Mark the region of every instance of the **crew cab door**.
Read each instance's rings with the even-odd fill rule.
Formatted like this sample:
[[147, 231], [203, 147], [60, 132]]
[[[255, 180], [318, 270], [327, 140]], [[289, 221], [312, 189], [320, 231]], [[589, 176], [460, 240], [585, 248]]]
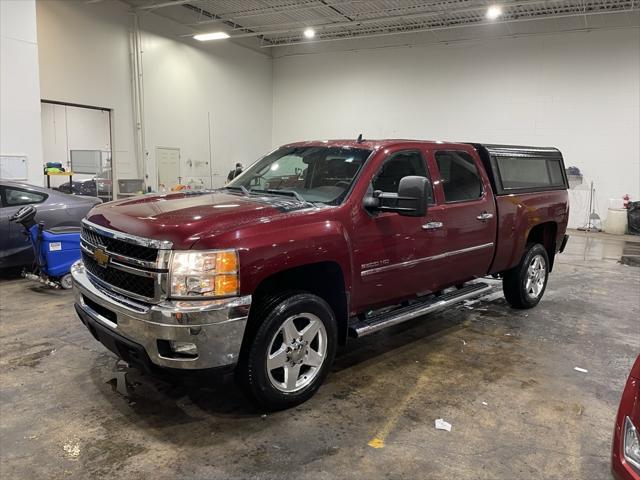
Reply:
[[[419, 217], [403, 216], [394, 212], [367, 211], [364, 207], [360, 209], [354, 223], [352, 238], [355, 276], [352, 303], [355, 308], [375, 306], [390, 303], [432, 292], [446, 269], [446, 260], [442, 254], [447, 247], [443, 229], [426, 227], [430, 220], [437, 227], [437, 221], [440, 215], [437, 211], [429, 212], [434, 206], [433, 195], [431, 191], [427, 215]], [[430, 178], [422, 149], [391, 151], [370, 181], [369, 191], [378, 190], [387, 193], [397, 193], [400, 179], [411, 174]]]
[[447, 250], [446, 255], [448, 266], [446, 273], [442, 278], [444, 284], [452, 284], [464, 281], [487, 274], [493, 258], [497, 225], [495, 201], [488, 178], [478, 157], [474, 151], [452, 148], [434, 151], [431, 161], [434, 168], [435, 192], [438, 204], [443, 206], [442, 217], [443, 228], [446, 233]]

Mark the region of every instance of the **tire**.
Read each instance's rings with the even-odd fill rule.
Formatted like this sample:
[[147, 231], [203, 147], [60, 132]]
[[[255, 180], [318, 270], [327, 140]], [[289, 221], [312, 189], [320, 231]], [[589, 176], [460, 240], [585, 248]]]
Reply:
[[543, 245], [539, 244], [530, 244], [521, 261], [517, 266], [504, 273], [503, 278], [503, 290], [506, 300], [513, 308], [524, 309], [528, 309], [537, 305], [545, 292], [548, 280], [549, 268], [549, 260], [547, 252]]
[[318, 296], [304, 292], [292, 292], [274, 297], [265, 298], [257, 310], [259, 312], [253, 320], [260, 322], [252, 329], [248, 329], [247, 334], [251, 336], [246, 340], [236, 372], [236, 378], [247, 395], [260, 406], [269, 410], [279, 410], [289, 408], [304, 402], [313, 396], [328, 374], [335, 356], [337, 341], [337, 325], [334, 313], [328, 304]]

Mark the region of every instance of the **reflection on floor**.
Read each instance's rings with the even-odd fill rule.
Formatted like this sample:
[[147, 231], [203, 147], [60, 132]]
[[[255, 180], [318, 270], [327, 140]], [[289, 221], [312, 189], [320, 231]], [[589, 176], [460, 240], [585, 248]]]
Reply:
[[587, 232], [575, 230], [569, 230], [570, 239], [565, 250], [564, 255], [573, 258], [579, 258], [583, 260], [593, 259], [619, 261], [626, 264], [638, 266], [638, 262], [637, 258], [640, 253], [640, 236], [632, 235], [612, 235], [601, 232]]

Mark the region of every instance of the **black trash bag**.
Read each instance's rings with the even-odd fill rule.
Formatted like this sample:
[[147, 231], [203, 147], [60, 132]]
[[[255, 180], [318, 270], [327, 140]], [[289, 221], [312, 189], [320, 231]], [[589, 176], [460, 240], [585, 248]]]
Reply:
[[629, 234], [640, 235], [640, 201], [636, 201], [634, 202], [629, 202], [628, 207], [628, 230]]

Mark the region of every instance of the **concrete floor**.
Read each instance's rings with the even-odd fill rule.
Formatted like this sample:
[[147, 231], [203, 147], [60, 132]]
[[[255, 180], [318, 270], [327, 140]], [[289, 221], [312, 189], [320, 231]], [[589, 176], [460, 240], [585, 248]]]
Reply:
[[[325, 385], [311, 401], [295, 409], [265, 416], [248, 405], [230, 382], [207, 386], [172, 384], [128, 370], [129, 396], [124, 396], [115, 389], [116, 357], [96, 342], [75, 317], [69, 292], [45, 289], [22, 280], [1, 281], [0, 440], [2, 478], [219, 479], [442, 478], [497, 479], [609, 479], [610, 442], [618, 400], [632, 362], [640, 350], [640, 268], [617, 263], [625, 243], [617, 238], [575, 236], [558, 260], [543, 302], [531, 311], [514, 311], [507, 306], [498, 290], [485, 299], [354, 342], [338, 359]], [[442, 418], [454, 425], [451, 432], [434, 429], [434, 419]], [[576, 366], [588, 369], [588, 374], [575, 371]]]

